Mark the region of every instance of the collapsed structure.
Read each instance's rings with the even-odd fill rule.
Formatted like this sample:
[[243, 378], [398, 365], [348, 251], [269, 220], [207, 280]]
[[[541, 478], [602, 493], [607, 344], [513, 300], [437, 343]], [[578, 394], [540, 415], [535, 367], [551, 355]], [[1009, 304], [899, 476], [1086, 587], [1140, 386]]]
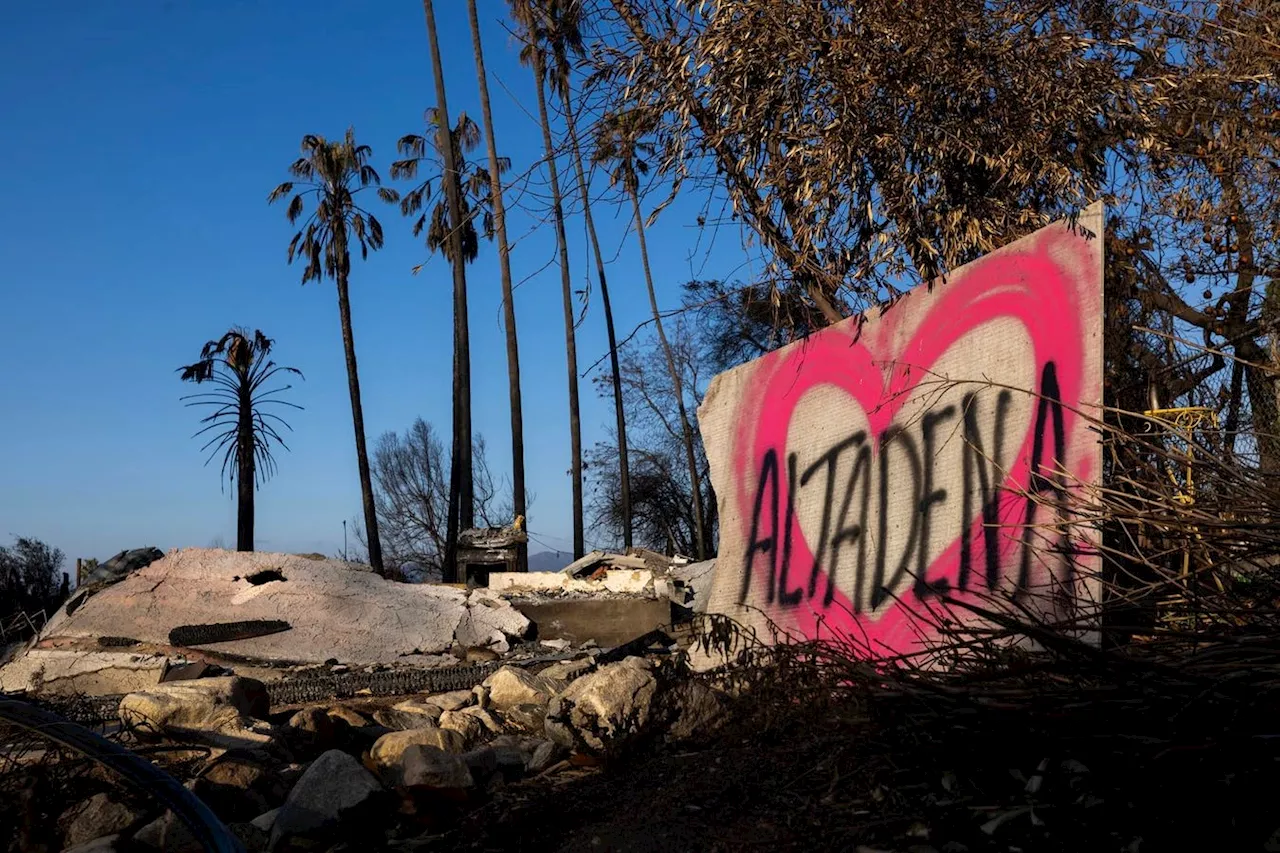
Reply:
[[694, 595], [689, 587], [657, 567], [666, 560], [649, 552], [649, 562], [621, 555], [594, 555], [598, 566], [614, 560], [656, 568], [598, 569], [581, 578], [572, 573], [492, 573], [489, 587], [442, 584], [408, 584], [387, 580], [358, 565], [311, 555], [233, 552], [211, 549], [175, 549], [167, 554], [140, 548], [120, 571], [101, 573], [68, 600], [23, 651], [0, 669], [0, 691], [113, 695], [139, 689], [192, 672], [186, 665], [200, 665], [196, 672], [234, 671], [272, 681], [298, 672], [403, 669], [429, 670], [492, 662], [542, 641], [551, 650], [587, 644], [612, 649], [688, 614]]

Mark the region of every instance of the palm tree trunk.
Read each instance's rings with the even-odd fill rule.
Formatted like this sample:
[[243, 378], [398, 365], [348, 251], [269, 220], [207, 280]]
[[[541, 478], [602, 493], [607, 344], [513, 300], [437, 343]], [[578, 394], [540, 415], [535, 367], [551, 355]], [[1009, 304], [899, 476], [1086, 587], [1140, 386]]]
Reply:
[[462, 219], [459, 174], [454, 156], [445, 85], [432, 0], [423, 0], [437, 101], [437, 144], [443, 160], [445, 193], [449, 212], [454, 298], [455, 380], [455, 435], [452, 470], [459, 472], [456, 478], [458, 493], [458, 525], [465, 529], [474, 528], [474, 484], [472, 462], [471, 396], [468, 311], [465, 272], [461, 240]]
[[[473, 44], [489, 168], [494, 223], [498, 244], [508, 367], [512, 455], [513, 511], [518, 518], [527, 514], [526, 499], [522, 405], [517, 329], [504, 202], [482, 44], [475, 0], [468, 0], [468, 11]], [[521, 545], [518, 556], [518, 570], [527, 571], [527, 547]]]
[[237, 550], [244, 552], [254, 551], [254, 528], [255, 468], [252, 393], [252, 388], [241, 378], [238, 415], [237, 436], [238, 471], [237, 476]]
[[[350, 310], [348, 272], [340, 268], [337, 277], [338, 300], [351, 403], [367, 543], [369, 564], [376, 573], [385, 577], [367, 449], [357, 365]], [[345, 226], [333, 229], [339, 259], [346, 256], [345, 231]]]
[[624, 546], [630, 548], [633, 543], [633, 532], [627, 435], [616, 340], [616, 334], [603, 259], [591, 211], [588, 186], [577, 136], [575, 118], [567, 83], [562, 90], [562, 100], [571, 147], [571, 151], [583, 207], [584, 218], [598, 273], [607, 331], [615, 407], [615, 418], [619, 455], [619, 480]]
[[566, 343], [570, 420], [574, 558], [579, 560], [585, 552], [583, 517], [582, 455], [576, 346], [572, 293], [562, 196], [559, 183], [545, 95], [545, 59], [540, 50], [534, 52], [534, 72], [537, 83], [537, 96], [539, 115], [553, 200], [555, 229], [560, 263]]
[[650, 304], [660, 342], [663, 349], [677, 404], [690, 481], [693, 510], [696, 555], [699, 560], [706, 559], [703, 506], [700, 480], [696, 460], [692, 430], [685, 406], [682, 383], [669, 342], [666, 336], [658, 305], [648, 257], [645, 228], [637, 189], [633, 183], [629, 189], [636, 224], [637, 236]]

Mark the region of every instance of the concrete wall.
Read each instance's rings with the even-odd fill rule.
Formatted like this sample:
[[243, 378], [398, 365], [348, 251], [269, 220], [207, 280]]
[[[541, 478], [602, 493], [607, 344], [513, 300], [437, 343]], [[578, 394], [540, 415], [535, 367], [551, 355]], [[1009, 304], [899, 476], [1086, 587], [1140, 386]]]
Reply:
[[1101, 476], [1101, 448], [1080, 413], [1095, 415], [1102, 396], [1103, 249], [1101, 204], [1082, 213], [1075, 230], [1058, 222], [976, 261], [931, 286], [918, 287], [886, 309], [844, 322], [715, 378], [698, 414], [721, 512], [721, 541], [709, 608], [762, 628], [767, 620], [806, 638], [845, 631], [885, 652], [909, 651], [933, 632], [925, 612], [938, 609], [943, 595], [982, 604], [1014, 596], [1030, 607], [1059, 610], [1092, 591], [1084, 577], [1097, 567], [1095, 532], [1052, 508]]

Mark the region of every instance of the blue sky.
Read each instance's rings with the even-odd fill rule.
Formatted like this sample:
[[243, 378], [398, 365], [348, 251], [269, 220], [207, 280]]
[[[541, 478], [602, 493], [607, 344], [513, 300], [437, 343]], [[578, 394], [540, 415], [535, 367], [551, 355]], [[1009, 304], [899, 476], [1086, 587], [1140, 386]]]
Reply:
[[[257, 535], [259, 550], [338, 552], [343, 522], [359, 513], [359, 493], [334, 286], [329, 282], [300, 286], [300, 270], [284, 262], [290, 231], [281, 206], [267, 207], [266, 195], [285, 175], [305, 132], [337, 137], [351, 124], [386, 181], [396, 138], [422, 129], [422, 110], [435, 103], [422, 9], [418, 0], [235, 0], [43, 3], [13, 0], [0, 6], [0, 131], [11, 166], [0, 173], [1, 336], [0, 537], [37, 536], [74, 557], [106, 557], [124, 548], [234, 545], [234, 502], [191, 438], [199, 414], [182, 406], [176, 368], [197, 359], [200, 346], [235, 323], [261, 329], [276, 340], [278, 360], [306, 374], [289, 399], [306, 408], [292, 417], [291, 453], [280, 454], [278, 475], [258, 493]], [[450, 411], [450, 277], [443, 259], [429, 257], [398, 211], [369, 197], [387, 231], [387, 248], [352, 270], [353, 315], [369, 441], [422, 417], [446, 429]], [[536, 493], [530, 527], [542, 547], [566, 549], [571, 531], [563, 328], [552, 230], [534, 209], [511, 213], [521, 345], [529, 487]], [[475, 428], [486, 436], [496, 472], [510, 469], [506, 376], [495, 249], [487, 244], [469, 272]], [[521, 175], [541, 156], [532, 81], [502, 23], [505, 2], [479, 0], [499, 147]], [[740, 245], [720, 234], [713, 257], [697, 248], [696, 197], [670, 206], [649, 234], [660, 301], [673, 308], [684, 280], [732, 275], [745, 260]], [[620, 337], [649, 315], [637, 254], [617, 207], [601, 204], [596, 210], [610, 272]], [[435, 0], [452, 111], [479, 115], [471, 42], [463, 0]], [[607, 352], [598, 297], [577, 337], [582, 370]], [[584, 445], [602, 438], [612, 408], [582, 379]], [[590, 273], [580, 217], [569, 222], [575, 287]]]

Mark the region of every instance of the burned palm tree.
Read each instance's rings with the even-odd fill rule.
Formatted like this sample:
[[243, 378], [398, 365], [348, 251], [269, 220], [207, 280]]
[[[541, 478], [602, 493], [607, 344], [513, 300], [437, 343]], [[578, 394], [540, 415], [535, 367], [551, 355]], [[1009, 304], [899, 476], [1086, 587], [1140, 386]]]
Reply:
[[280, 385], [274, 380], [282, 373], [303, 376], [298, 369], [277, 364], [269, 358], [274, 342], [257, 330], [251, 338], [245, 329], [233, 328], [220, 338], [205, 343], [198, 362], [179, 368], [182, 380], [211, 386], [213, 390], [184, 396], [188, 406], [213, 408], [200, 422], [204, 425], [195, 436], [212, 435], [201, 450], [210, 452], [206, 464], [221, 456], [221, 475], [227, 483], [236, 483], [238, 499], [237, 528], [237, 551], [254, 551], [254, 494], [257, 487], [276, 472], [273, 450], [273, 444], [288, 449], [278, 428], [293, 429], [283, 418], [265, 409], [272, 406], [300, 407], [277, 396], [293, 387], [288, 384]]
[[[398, 201], [398, 194], [390, 188], [380, 187], [380, 177], [368, 161], [373, 157], [370, 146], [357, 143], [350, 128], [342, 140], [334, 141], [311, 133], [302, 138], [301, 156], [288, 167], [293, 180], [279, 184], [268, 196], [269, 205], [291, 196], [286, 213], [289, 224], [304, 223], [288, 244], [287, 261], [303, 260], [302, 284], [331, 277], [336, 283], [366, 529], [369, 565], [379, 574], [384, 574], [368, 458], [349, 294], [352, 245], [358, 246], [362, 258], [384, 246], [383, 230], [376, 217], [358, 203], [357, 194], [377, 186], [377, 195], [386, 202]], [[311, 195], [314, 212], [305, 214], [306, 197]]]

